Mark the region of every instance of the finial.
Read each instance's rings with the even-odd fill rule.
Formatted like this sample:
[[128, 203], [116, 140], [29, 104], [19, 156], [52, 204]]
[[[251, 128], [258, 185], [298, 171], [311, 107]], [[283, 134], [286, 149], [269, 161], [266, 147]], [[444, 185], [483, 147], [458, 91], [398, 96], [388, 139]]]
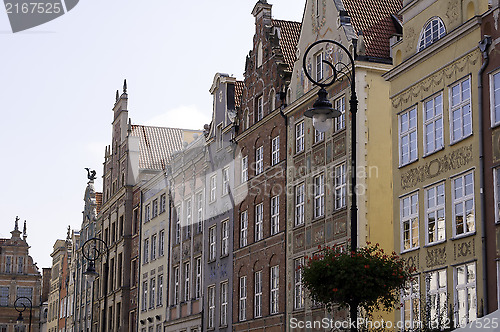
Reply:
[[23, 233], [23, 240], [26, 240], [27, 236], [27, 231], [26, 220], [24, 220]]
[[116, 90], [116, 98], [115, 96], [116, 100], [115, 99], [116, 103], [119, 99], [119, 90]]
[[126, 79], [124, 79], [123, 92], [123, 93], [127, 93], [127, 84]]
[[15, 223], [15, 229], [13, 230], [18, 231], [19, 230], [18, 225], [19, 218], [20, 217], [16, 216]]
[[96, 178], [96, 171], [94, 170], [91, 171], [90, 168], [85, 168], [87, 171], [88, 175], [88, 179], [91, 181], [95, 180]]
[[70, 225], [68, 225], [67, 232], [67, 240], [70, 240], [71, 238], [70, 233], [71, 229]]

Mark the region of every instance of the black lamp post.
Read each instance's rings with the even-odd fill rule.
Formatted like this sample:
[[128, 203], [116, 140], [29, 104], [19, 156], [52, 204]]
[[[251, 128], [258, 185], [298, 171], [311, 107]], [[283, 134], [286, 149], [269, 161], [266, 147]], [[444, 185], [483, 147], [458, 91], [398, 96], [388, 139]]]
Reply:
[[[104, 263], [103, 289], [104, 293], [104, 306], [102, 324], [102, 332], [106, 332], [106, 313], [107, 309], [108, 277], [108, 271], [109, 249], [106, 242], [103, 240], [95, 237], [89, 239], [83, 244], [82, 249], [83, 256], [88, 260], [87, 270], [83, 274], [93, 282], [99, 274], [95, 269], [95, 261], [103, 255], [105, 250], [106, 257], [106, 261]], [[94, 290], [92, 285], [92, 295]], [[93, 307], [92, 312], [93, 314]]]
[[29, 320], [28, 332], [31, 332], [32, 311], [32, 303], [31, 299], [27, 297], [21, 296], [16, 299], [14, 304], [16, 311], [20, 312], [18, 317], [17, 318], [17, 322], [22, 324], [23, 320], [22, 312], [24, 312], [27, 308], [25, 301], [29, 302], [29, 307], [30, 311]]
[[[356, 185], [357, 181], [356, 174], [356, 118], [358, 103], [355, 87], [355, 66], [354, 59], [348, 49], [338, 42], [331, 40], [318, 40], [309, 46], [306, 51], [303, 58], [303, 69], [306, 76], [312, 83], [320, 87], [318, 94], [318, 98], [313, 105], [313, 108], [305, 112], [304, 116], [312, 118], [314, 127], [319, 131], [323, 132], [329, 129], [330, 125], [331, 119], [341, 115], [340, 111], [332, 108], [332, 103], [327, 99], [328, 94], [325, 88], [345, 78], [349, 81], [351, 89], [350, 103], [351, 123], [351, 216], [351, 247], [353, 251], [357, 249], [357, 202]], [[330, 67], [333, 73], [332, 77], [323, 82], [319, 82], [313, 79], [308, 72], [306, 64], [307, 55], [312, 48], [321, 43], [336, 45], [340, 50], [341, 54], [345, 54], [349, 60], [347, 64], [341, 61], [334, 64], [327, 60], [321, 60]], [[353, 299], [350, 306], [350, 314], [351, 320], [357, 321], [357, 308], [359, 304], [359, 300]], [[357, 331], [357, 327], [351, 327], [351, 331]], [[343, 57], [339, 56], [340, 60]]]

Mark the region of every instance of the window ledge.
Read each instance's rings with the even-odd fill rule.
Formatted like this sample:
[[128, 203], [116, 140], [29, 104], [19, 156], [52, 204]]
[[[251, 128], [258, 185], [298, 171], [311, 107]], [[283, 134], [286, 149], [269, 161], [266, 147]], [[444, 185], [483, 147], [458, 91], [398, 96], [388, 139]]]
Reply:
[[455, 141], [450, 142], [449, 146], [452, 146], [457, 144], [463, 141], [472, 136], [473, 136], [473, 131], [472, 133], [459, 139]]
[[475, 235], [476, 235], [476, 231], [472, 231], [474, 232], [463, 233], [465, 234], [456, 235], [450, 239], [453, 241], [456, 240], [460, 240], [460, 239]]
[[409, 249], [408, 249], [401, 251], [401, 254], [404, 254], [419, 250], [420, 248], [420, 246], [417, 246], [417, 247]]
[[437, 245], [445, 243], [447, 240], [445, 239], [443, 240], [441, 240], [430, 243], [427, 243], [425, 246], [424, 244], [424, 248], [432, 247]]
[[438, 149], [436, 149], [423, 155], [423, 158], [425, 158], [435, 154], [436, 153], [445, 149], [445, 147], [443, 146]]
[[404, 164], [401, 164], [397, 167], [400, 169], [412, 164], [417, 162], [420, 159], [418, 158], [415, 159], [410, 161]]

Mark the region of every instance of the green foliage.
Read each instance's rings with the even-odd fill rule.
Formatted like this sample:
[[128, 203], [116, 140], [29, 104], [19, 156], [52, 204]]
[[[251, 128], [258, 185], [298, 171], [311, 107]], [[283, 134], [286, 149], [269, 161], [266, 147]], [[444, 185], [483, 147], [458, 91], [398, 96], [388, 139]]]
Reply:
[[375, 246], [368, 243], [368, 246], [352, 251], [348, 246], [347, 250], [342, 251], [340, 246], [324, 247], [319, 246], [320, 252], [305, 260], [302, 273], [303, 283], [308, 290], [312, 299], [322, 303], [331, 310], [336, 303], [342, 307], [348, 307], [354, 304], [364, 309], [368, 313], [381, 309], [390, 310], [399, 304], [400, 291], [411, 278], [411, 271], [406, 270], [403, 261], [394, 251], [389, 256], [380, 248], [378, 242]]

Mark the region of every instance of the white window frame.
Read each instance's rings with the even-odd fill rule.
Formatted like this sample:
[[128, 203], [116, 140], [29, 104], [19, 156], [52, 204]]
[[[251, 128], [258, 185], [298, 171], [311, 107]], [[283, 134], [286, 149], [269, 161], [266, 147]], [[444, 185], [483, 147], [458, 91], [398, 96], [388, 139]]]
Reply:
[[305, 185], [306, 184], [302, 183], [295, 186], [295, 191], [294, 195], [295, 201], [295, 226], [303, 225], [305, 220], [304, 216], [305, 208]]
[[444, 147], [443, 118], [443, 94], [441, 91], [440, 93], [423, 102], [423, 142], [424, 156], [428, 155], [440, 150]]
[[216, 226], [213, 226], [209, 228], [209, 261], [214, 261], [216, 258]]
[[153, 309], [155, 306], [155, 293], [156, 281], [155, 277], [152, 277], [150, 280], [150, 290], [149, 305], [149, 309]]
[[186, 208], [186, 238], [189, 238], [191, 233], [190, 231], [192, 224], [193, 219], [192, 218], [192, 201], [193, 200], [189, 199], [185, 202]]
[[240, 247], [244, 247], [247, 246], [248, 242], [248, 211], [246, 210], [241, 212], [240, 217]]
[[424, 26], [420, 34], [419, 40], [417, 46], [417, 52], [421, 51], [435, 42], [441, 38], [446, 34], [446, 30], [445, 26], [443, 22], [439, 17], [435, 16], [428, 20]]
[[325, 214], [325, 182], [324, 175], [323, 173], [318, 175], [313, 178], [314, 190], [314, 208], [313, 206], [314, 212], [314, 218], [319, 218], [324, 216]]
[[229, 254], [229, 220], [225, 220], [221, 222], [221, 257], [226, 256]]
[[339, 131], [345, 129], [346, 124], [345, 123], [345, 96], [343, 95], [335, 100], [335, 108], [340, 111], [341, 115], [339, 117], [335, 118], [335, 125], [334, 127], [335, 131]]
[[203, 198], [203, 192], [198, 192], [196, 198], [197, 196], [197, 232], [198, 234], [202, 233], [203, 229], [203, 207], [204, 203]]
[[255, 272], [254, 277], [254, 318], [257, 318], [262, 317], [262, 270], [260, 271]]
[[163, 274], [159, 274], [161, 275], [158, 275], [158, 283], [157, 305], [158, 307], [163, 305]]
[[227, 326], [227, 319], [228, 299], [228, 281], [225, 281], [220, 283], [220, 294], [221, 298], [220, 307], [220, 325], [223, 326]]
[[175, 266], [174, 269], [174, 280], [173, 299], [173, 303], [175, 304], [179, 304], [180, 296], [180, 283], [179, 285], [180, 279], [180, 271], [179, 266]]
[[[410, 329], [417, 328], [420, 323], [420, 279], [418, 275], [417, 275], [410, 279], [407, 283], [404, 288], [401, 292], [401, 300], [402, 306], [400, 311], [401, 313], [401, 320], [405, 325], [410, 327]], [[410, 315], [407, 318], [407, 312]]]
[[261, 146], [257, 148], [255, 152], [255, 175], [258, 175], [262, 173], [263, 171], [263, 146]]
[[270, 269], [270, 314], [274, 314], [278, 313], [279, 309], [279, 265], [275, 265], [277, 266], [272, 266]]
[[321, 81], [324, 77], [324, 69], [323, 60], [324, 56], [323, 54], [323, 50], [322, 50], [314, 56], [316, 69], [316, 81]]
[[149, 238], [145, 238], [147, 239], [144, 239], [143, 257], [143, 264], [145, 264], [149, 262]]
[[[412, 163], [418, 159], [418, 148], [417, 117], [417, 107], [413, 106], [398, 115], [399, 143], [399, 166], [403, 166]], [[403, 122], [404, 117], [406, 117], [408, 121]], [[405, 138], [408, 142], [406, 145], [404, 142]], [[407, 126], [403, 125], [407, 122]], [[412, 120], [414, 124], [412, 127]]]
[[217, 180], [217, 175], [215, 174], [210, 177], [210, 202], [214, 202], [216, 199]]
[[141, 311], [146, 311], [147, 309], [148, 291], [148, 282], [146, 279], [142, 284], [142, 300]]
[[248, 180], [248, 156], [244, 156], [241, 160], [241, 183], [247, 182]]
[[[464, 326], [468, 323], [475, 320], [477, 317], [477, 290], [476, 286], [477, 274], [476, 266], [475, 262], [455, 266], [454, 271], [454, 292], [455, 308], [456, 308], [454, 320], [456, 324], [460, 326]], [[474, 315], [471, 317], [471, 308], [469, 303], [468, 298], [471, 292], [472, 292], [474, 299], [472, 304], [475, 309]], [[467, 300], [462, 303], [461, 304], [460, 298], [460, 293], [465, 290], [465, 298]], [[459, 270], [463, 268], [464, 270], [464, 280], [460, 280]], [[471, 273], [474, 277], [474, 280], [469, 282], [468, 278]], [[465, 308], [465, 314], [464, 316], [461, 310], [461, 305]], [[474, 270], [470, 273], [469, 269]]]
[[255, 206], [255, 228], [254, 226], [255, 234], [255, 242], [259, 241], [263, 239], [263, 203], [260, 203]]
[[[401, 251], [403, 252], [419, 248], [419, 213], [418, 191], [417, 191], [400, 198], [400, 207]], [[406, 236], [406, 230], [405, 225], [408, 225], [407, 231], [409, 236]]]
[[157, 238], [158, 238], [157, 234], [153, 234], [151, 237], [151, 261], [155, 260], [157, 257], [157, 249], [156, 251], [157, 245]]
[[444, 327], [447, 322], [448, 313], [447, 306], [447, 277], [446, 268], [444, 269], [438, 270], [427, 273], [426, 278], [426, 287], [427, 301], [430, 312], [429, 321], [432, 327]]
[[[471, 93], [471, 78], [468, 76], [449, 87], [449, 99], [450, 137], [450, 141], [452, 144], [462, 140], [472, 135], [473, 131]], [[459, 98], [458, 103], [454, 104], [453, 91], [454, 87], [459, 87]], [[467, 90], [463, 86], [468, 84], [468, 96], [463, 97], [463, 92]], [[459, 117], [457, 117], [457, 123], [455, 124], [454, 112], [460, 112]], [[470, 122], [470, 132], [466, 130], [467, 122]], [[458, 137], [455, 138], [455, 131], [459, 131]]]
[[280, 138], [281, 137], [277, 136], [273, 138], [271, 142], [271, 165], [273, 166], [279, 163], [280, 160], [279, 159], [280, 156], [279, 151]]
[[304, 135], [304, 121], [299, 121], [295, 126], [295, 153], [299, 153], [304, 151], [305, 136]]
[[[469, 171], [451, 179], [452, 183], [452, 202], [453, 200], [452, 209], [452, 220], [453, 236], [455, 237], [466, 236], [474, 233], [476, 229], [475, 207], [474, 186], [475, 185], [474, 176], [475, 173], [473, 171]], [[463, 232], [459, 233], [457, 231], [458, 226], [457, 221], [457, 209], [459, 206], [462, 210], [462, 214]], [[473, 218], [472, 223], [472, 229], [469, 230], [469, 226], [467, 220], [466, 214], [468, 210], [467, 210], [467, 205], [471, 206], [472, 203], [472, 209], [471, 209]], [[465, 182], [466, 178], [470, 178], [472, 182], [467, 189]], [[460, 188], [457, 188], [457, 180], [461, 179], [461, 183]], [[457, 193], [461, 195], [457, 199]], [[468, 190], [472, 189], [472, 192], [468, 191]]]
[[[490, 81], [490, 104], [491, 122], [491, 126], [494, 127], [500, 124], [500, 71], [497, 71], [489, 75]], [[498, 82], [495, 81], [496, 78], [498, 78]]]
[[258, 121], [262, 120], [264, 116], [263, 105], [263, 97], [262, 95], [257, 98], [257, 102], [256, 106], [257, 110], [257, 115], [256, 120]]
[[247, 294], [247, 276], [243, 276], [239, 278], [239, 321], [245, 321], [246, 319], [246, 314]]
[[201, 297], [202, 283], [202, 259], [203, 258], [199, 257], [197, 258], [196, 259], [196, 271], [195, 290], [195, 298], [197, 298], [197, 299]]
[[346, 177], [347, 177], [346, 170], [346, 163], [339, 164], [335, 168], [335, 208], [336, 210], [344, 208], [346, 205], [347, 190], [347, 186]]
[[176, 207], [176, 214], [175, 233], [175, 244], [179, 244], [181, 240], [181, 218], [180, 214], [181, 209], [180, 205]]
[[294, 259], [294, 309], [296, 310], [305, 308], [304, 307], [304, 292], [302, 280], [302, 267], [304, 264], [304, 257], [299, 257], [301, 258]]
[[222, 169], [222, 196], [224, 196], [228, 194], [229, 192], [229, 186], [230, 178], [229, 171], [229, 167], [226, 167]]
[[[426, 244], [436, 244], [445, 241], [446, 237], [446, 220], [445, 205], [446, 201], [445, 196], [445, 182], [441, 182], [425, 189], [425, 224]], [[431, 231], [431, 218], [433, 218], [434, 227]]]
[[159, 257], [164, 256], [165, 248], [165, 231], [163, 228], [159, 233]]
[[278, 195], [271, 197], [270, 206], [271, 217], [270, 220], [270, 235], [274, 235], [278, 233], [279, 231], [279, 195]]
[[208, 305], [208, 323], [207, 321], [208, 328], [214, 328], [215, 326], [215, 285], [213, 285], [208, 287], [208, 299], [207, 297]]
[[185, 262], [184, 265], [184, 301], [189, 301], [190, 297], [190, 264], [189, 262]]

